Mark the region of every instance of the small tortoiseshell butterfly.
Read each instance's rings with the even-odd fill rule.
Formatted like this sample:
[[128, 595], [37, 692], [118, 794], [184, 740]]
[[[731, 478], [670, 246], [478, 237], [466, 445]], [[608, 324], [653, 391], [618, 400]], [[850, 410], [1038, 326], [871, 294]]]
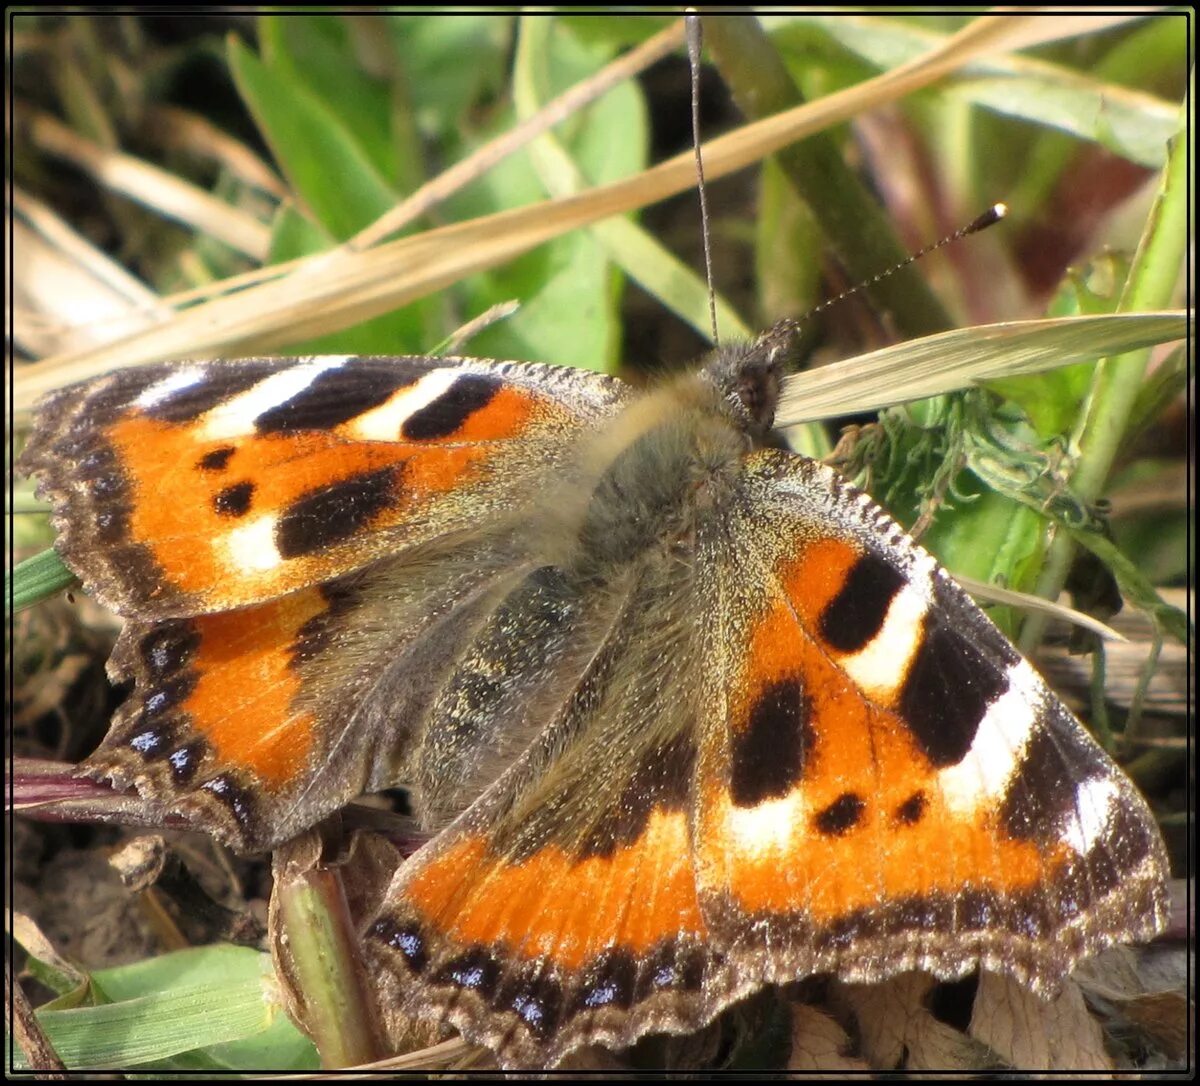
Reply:
[[404, 783], [433, 838], [404, 863], [362, 937], [387, 1017], [440, 1017], [514, 1067], [547, 1067], [583, 1043], [626, 1046], [648, 1031], [691, 1031], [757, 988], [821, 973], [867, 982], [918, 967], [949, 979], [983, 966], [1049, 994], [1079, 959], [1115, 942], [1150, 938], [1165, 920], [1166, 853], [1140, 794], [964, 592], [875, 503], [821, 464], [770, 445], [785, 337], [774, 331], [646, 394], [592, 372], [521, 363], [420, 357], [326, 357], [155, 365], [111, 374], [49, 396], [21, 462], [53, 502], [62, 555], [92, 594], [127, 618], [109, 672], [134, 690], [83, 773], [128, 787], [240, 850], [271, 849], [362, 793]]

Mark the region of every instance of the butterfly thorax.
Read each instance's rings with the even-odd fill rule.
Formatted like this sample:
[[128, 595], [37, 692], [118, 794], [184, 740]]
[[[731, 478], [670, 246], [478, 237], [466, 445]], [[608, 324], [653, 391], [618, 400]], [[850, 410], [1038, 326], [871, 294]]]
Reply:
[[734, 494], [743, 457], [758, 445], [771, 424], [778, 394], [778, 371], [763, 351], [755, 345], [719, 351], [702, 369], [668, 383], [630, 406], [582, 448], [577, 480], [569, 483], [573, 493], [554, 514], [568, 517], [575, 549], [563, 564], [585, 579], [607, 581], [643, 556], [684, 557], [692, 550], [698, 519], [707, 519]]

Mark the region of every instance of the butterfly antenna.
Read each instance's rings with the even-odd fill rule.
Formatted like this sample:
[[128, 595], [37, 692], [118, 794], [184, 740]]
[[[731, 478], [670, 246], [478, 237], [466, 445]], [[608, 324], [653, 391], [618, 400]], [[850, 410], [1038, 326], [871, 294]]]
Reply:
[[789, 338], [814, 317], [851, 296], [871, 287], [937, 250], [994, 225], [1007, 215], [1008, 209], [1005, 203], [996, 203], [969, 224], [912, 254], [876, 275], [842, 292], [818, 305], [799, 318], [783, 318], [763, 335], [763, 339], [782, 339]]
[[685, 28], [691, 79], [691, 106], [693, 138], [701, 216], [703, 247], [713, 345], [719, 347], [719, 342], [707, 201], [700, 137], [700, 71], [702, 44], [702, 30], [700, 17], [692, 8], [685, 15]]

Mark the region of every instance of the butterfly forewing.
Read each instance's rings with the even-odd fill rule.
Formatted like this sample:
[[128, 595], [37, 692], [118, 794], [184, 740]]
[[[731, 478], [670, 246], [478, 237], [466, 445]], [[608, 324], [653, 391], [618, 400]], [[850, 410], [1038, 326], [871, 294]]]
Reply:
[[764, 449], [747, 459], [747, 499], [730, 533], [748, 544], [736, 565], [714, 549], [711, 565], [719, 570], [721, 630], [711, 638], [710, 689], [697, 794], [697, 850], [702, 907], [716, 938], [746, 964], [740, 975], [763, 974], [778, 982], [829, 970], [851, 980], [875, 980], [914, 967], [951, 977], [981, 966], [1004, 970], [1043, 990], [1054, 990], [1077, 959], [1117, 940], [1150, 936], [1163, 916], [1165, 860], [1152, 816], [1131, 785], [973, 603], [875, 504], [817, 463]]
[[97, 596], [118, 611], [156, 618], [203, 614], [262, 602], [319, 583], [519, 506], [532, 479], [563, 460], [579, 430], [611, 414], [627, 396], [623, 385], [597, 374], [528, 364], [456, 359], [331, 356], [311, 358], [179, 363], [118, 372], [56, 393], [43, 403], [20, 467], [41, 474], [40, 492], [54, 499], [61, 554]]

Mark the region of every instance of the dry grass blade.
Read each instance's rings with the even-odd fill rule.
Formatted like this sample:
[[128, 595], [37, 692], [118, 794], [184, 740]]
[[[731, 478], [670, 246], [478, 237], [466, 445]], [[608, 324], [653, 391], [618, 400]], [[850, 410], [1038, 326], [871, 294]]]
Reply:
[[[1006, 48], [1014, 50], [1028, 48], [1077, 37], [1083, 37], [1137, 20], [1156, 10], [1164, 10], [1161, 6], [1147, 7], [1137, 14], [1111, 13], [1100, 10], [1091, 11], [1086, 14], [1052, 15], [1040, 13], [1035, 17], [1024, 20], [1021, 26], [1013, 28], [1006, 40]], [[997, 8], [996, 13], [1001, 15], [1010, 10], [1022, 10]]]
[[230, 135], [199, 114], [173, 106], [155, 105], [147, 109], [146, 120], [147, 134], [165, 148], [175, 149], [216, 162], [240, 180], [280, 200], [287, 198], [289, 191], [276, 172], [245, 144]]
[[1126, 643], [1129, 639], [1116, 630], [1091, 616], [1055, 601], [1046, 600], [1036, 596], [980, 581], [957, 573], [954, 577], [966, 591], [978, 599], [990, 604], [998, 604], [1039, 611], [1095, 633], [1105, 640]]
[[219, 240], [233, 249], [258, 261], [265, 260], [269, 251], [270, 231], [265, 224], [178, 177], [131, 155], [109, 149], [82, 137], [52, 116], [38, 112], [28, 116], [31, 141], [43, 152], [65, 159], [89, 174], [101, 185], [169, 218]]
[[640, 73], [683, 43], [683, 23], [676, 23], [603, 68], [593, 76], [553, 99], [501, 137], [486, 144], [419, 189], [391, 211], [345, 243], [348, 250], [361, 251], [369, 248], [416, 219], [504, 159], [529, 143], [620, 83]]
[[982, 381], [1037, 372], [1185, 337], [1189, 316], [1184, 310], [1149, 313], [1070, 317], [1000, 323], [955, 330], [892, 346], [787, 378], [776, 423], [784, 428], [813, 420], [868, 411], [962, 389]]
[[[171, 322], [103, 348], [57, 356], [23, 371], [16, 398], [17, 409], [28, 408], [41, 393], [66, 383], [97, 375], [112, 367], [179, 357], [202, 357], [229, 350], [245, 353], [273, 349], [317, 333], [328, 333], [391, 310], [429, 294], [469, 274], [498, 265], [568, 231], [661, 200], [694, 185], [694, 157], [690, 151], [637, 176], [561, 200], [545, 202], [430, 231], [355, 254], [341, 250], [308, 258], [284, 278], [247, 288], [233, 297], [215, 299], [178, 315]], [[857, 86], [738, 130], [705, 146], [706, 173], [713, 179], [745, 167], [793, 140], [928, 85], [980, 55], [1004, 48], [1025, 17], [979, 18], [924, 57]]]
[[13, 313], [15, 342], [20, 349], [37, 358], [52, 353], [82, 349], [106, 343], [163, 320], [171, 311], [150, 289], [72, 229], [53, 210], [17, 188], [12, 193], [10, 209], [14, 265], [21, 271], [14, 279]]
[[294, 1081], [316, 1081], [334, 1077], [338, 1080], [377, 1078], [381, 1072], [389, 1072], [409, 1070], [429, 1070], [447, 1067], [456, 1061], [462, 1059], [475, 1049], [458, 1037], [422, 1049], [351, 1068], [340, 1069], [335, 1072], [280, 1075], [276, 1077]]

